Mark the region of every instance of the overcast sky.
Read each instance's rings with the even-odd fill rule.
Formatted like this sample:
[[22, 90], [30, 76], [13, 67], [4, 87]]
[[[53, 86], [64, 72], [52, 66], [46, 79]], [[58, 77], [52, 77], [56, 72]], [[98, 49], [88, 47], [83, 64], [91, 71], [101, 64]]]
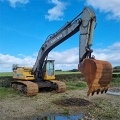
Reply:
[[[114, 66], [120, 65], [120, 0], [0, 0], [0, 72], [11, 71], [13, 64], [18, 64], [21, 66], [28, 66], [33, 67], [39, 50], [49, 34], [54, 33], [68, 21], [72, 20], [75, 16], [81, 12], [85, 6], [89, 6], [96, 13], [97, 19], [97, 25], [94, 34], [93, 40], [93, 44], [92, 48], [94, 52], [93, 53], [97, 59], [106, 60], [110, 62]], [[55, 59], [55, 68], [58, 69], [67, 70], [77, 68], [79, 55], [79, 32], [73, 36], [60, 45], [58, 46], [49, 53], [49, 59]]]

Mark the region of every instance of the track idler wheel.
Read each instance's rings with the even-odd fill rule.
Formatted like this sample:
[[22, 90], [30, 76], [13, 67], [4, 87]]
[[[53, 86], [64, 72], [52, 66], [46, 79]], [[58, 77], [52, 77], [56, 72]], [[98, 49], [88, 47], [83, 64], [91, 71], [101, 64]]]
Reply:
[[98, 95], [100, 91], [102, 95], [103, 91], [104, 92], [106, 93], [109, 87], [111, 79], [112, 79], [112, 67], [110, 63], [106, 61], [91, 59], [87, 59], [83, 60], [83, 62], [81, 64], [80, 63], [78, 67], [81, 72], [85, 78], [87, 82], [89, 89], [87, 95], [89, 96], [90, 94], [94, 95], [95, 91]]

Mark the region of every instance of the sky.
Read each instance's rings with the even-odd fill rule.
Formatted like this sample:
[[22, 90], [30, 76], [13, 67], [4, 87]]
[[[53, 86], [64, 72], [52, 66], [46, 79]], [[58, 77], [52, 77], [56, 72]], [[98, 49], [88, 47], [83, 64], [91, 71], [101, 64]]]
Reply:
[[[37, 56], [39, 50], [46, 39], [50, 34], [54, 33], [64, 25], [67, 21], [71, 21], [74, 18], [83, 10], [85, 6], [89, 7], [95, 12], [97, 20], [97, 24], [94, 33], [92, 45], [93, 53], [96, 59], [103, 60], [107, 61], [111, 63], [113, 67], [116, 66], [120, 66], [120, 0], [0, 0], [0, 72], [7, 72], [12, 71], [12, 65], [17, 64], [20, 66], [27, 66], [32, 67], [35, 63]], [[75, 68], [77, 69], [79, 58], [79, 33], [77, 33], [55, 48], [49, 53], [49, 59], [55, 60], [55, 69], [69, 70]]]

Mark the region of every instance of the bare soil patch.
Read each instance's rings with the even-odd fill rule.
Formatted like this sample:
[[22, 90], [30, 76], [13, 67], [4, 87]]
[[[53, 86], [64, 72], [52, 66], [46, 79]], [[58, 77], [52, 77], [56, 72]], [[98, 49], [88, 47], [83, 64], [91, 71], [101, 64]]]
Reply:
[[92, 104], [90, 101], [84, 99], [78, 98], [68, 98], [70, 99], [57, 100], [52, 103], [55, 103], [56, 105], [60, 105], [68, 107], [69, 106], [86, 106]]

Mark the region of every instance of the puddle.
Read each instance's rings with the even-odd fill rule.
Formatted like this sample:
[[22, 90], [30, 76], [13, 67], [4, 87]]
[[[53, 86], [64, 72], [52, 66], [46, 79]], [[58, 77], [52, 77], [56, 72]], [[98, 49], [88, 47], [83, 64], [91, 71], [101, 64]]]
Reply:
[[120, 92], [114, 92], [108, 91], [107, 94], [115, 95], [120, 96]]
[[52, 116], [38, 117], [31, 119], [34, 120], [81, 120], [79, 119], [83, 118], [84, 115], [82, 114], [78, 115], [72, 115], [66, 116], [62, 115], [64, 116], [60, 115]]

